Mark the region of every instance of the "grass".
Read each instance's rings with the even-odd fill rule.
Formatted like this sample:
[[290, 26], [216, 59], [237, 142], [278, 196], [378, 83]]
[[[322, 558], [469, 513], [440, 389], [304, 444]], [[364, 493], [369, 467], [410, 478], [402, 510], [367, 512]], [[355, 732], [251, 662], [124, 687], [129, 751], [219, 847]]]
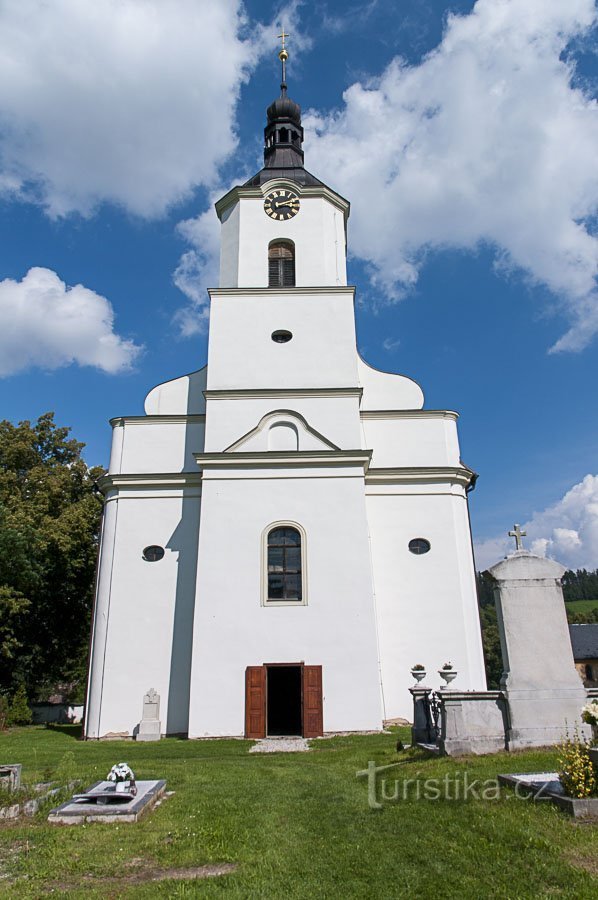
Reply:
[[566, 601], [566, 609], [571, 612], [576, 613], [586, 613], [598, 608], [598, 600], [575, 600], [575, 601]]
[[[126, 742], [83, 743], [74, 739], [77, 730], [68, 727], [15, 729], [0, 737], [0, 761], [21, 762], [30, 781], [58, 774], [63, 779], [81, 778], [86, 784], [103, 777], [113, 763], [126, 759], [140, 778], [165, 777], [174, 794], [136, 825], [49, 826], [43, 813], [34, 819], [0, 825], [0, 895], [23, 898], [53, 895], [67, 898], [112, 897], [347, 898], [490, 898], [587, 897], [598, 895], [598, 864], [595, 826], [576, 824], [549, 804], [520, 800], [503, 788], [498, 799], [416, 800], [414, 783], [404, 799], [384, 802], [380, 810], [368, 807], [366, 781], [355, 776], [373, 760], [379, 765], [400, 763], [388, 772], [390, 795], [396, 780], [446, 779], [493, 779], [499, 772], [544, 771], [555, 768], [555, 752], [543, 751], [457, 760], [428, 758], [419, 751], [395, 752], [396, 734], [339, 737], [315, 742], [311, 753], [248, 755], [250, 742], [233, 740], [193, 741], [166, 739], [155, 745]], [[210, 879], [143, 883], [143, 873], [149, 870], [191, 867], [232, 862], [235, 871]]]

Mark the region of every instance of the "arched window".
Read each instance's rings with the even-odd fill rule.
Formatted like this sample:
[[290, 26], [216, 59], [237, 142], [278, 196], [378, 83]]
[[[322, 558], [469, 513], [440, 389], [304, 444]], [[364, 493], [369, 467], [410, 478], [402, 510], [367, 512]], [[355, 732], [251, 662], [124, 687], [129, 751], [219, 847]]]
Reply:
[[585, 667], [585, 678], [588, 682], [593, 680], [593, 674], [592, 667], [590, 664], [586, 664]]
[[280, 241], [273, 241], [269, 246], [268, 255], [268, 281], [269, 287], [288, 287], [295, 286], [295, 261], [294, 244], [290, 241]]
[[267, 535], [267, 601], [301, 603], [303, 599], [302, 572], [302, 558], [301, 535], [298, 529], [290, 526], [274, 527]]

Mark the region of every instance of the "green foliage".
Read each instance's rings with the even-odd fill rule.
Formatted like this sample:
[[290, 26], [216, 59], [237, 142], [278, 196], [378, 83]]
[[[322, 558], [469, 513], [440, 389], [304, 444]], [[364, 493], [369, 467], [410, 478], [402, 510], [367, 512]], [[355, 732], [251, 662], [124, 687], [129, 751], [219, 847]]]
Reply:
[[577, 601], [567, 602], [565, 605], [568, 622], [571, 624], [585, 624], [598, 623], [598, 601], [579, 600]]
[[581, 799], [598, 795], [598, 783], [594, 766], [589, 754], [587, 745], [580, 739], [576, 732], [573, 738], [567, 738], [560, 746], [560, 751], [558, 760], [559, 766], [559, 776], [565, 792], [569, 796]]
[[503, 665], [497, 616], [494, 599], [494, 580], [488, 572], [477, 572], [477, 581], [480, 621], [486, 673], [488, 688], [496, 690], [500, 688], [500, 680], [503, 670]]
[[31, 724], [32, 720], [32, 714], [29, 705], [25, 687], [22, 685], [17, 688], [8, 707], [7, 724], [10, 726], [22, 726]]
[[4, 695], [0, 695], [0, 732], [5, 731], [8, 725], [8, 720], [9, 704], [7, 699]]
[[6, 420], [0, 422], [0, 690], [12, 692], [22, 683], [30, 697], [43, 696], [57, 683], [72, 684], [80, 694], [87, 646], [101, 508], [93, 496], [91, 486], [102, 470], [90, 470], [82, 458], [83, 444], [69, 437], [69, 429], [55, 426], [53, 413], [45, 413], [34, 423], [25, 420], [16, 426]]
[[565, 573], [562, 580], [564, 597], [566, 602], [577, 600], [596, 600], [598, 597], [598, 569], [591, 571], [584, 569], [574, 571], [570, 569]]

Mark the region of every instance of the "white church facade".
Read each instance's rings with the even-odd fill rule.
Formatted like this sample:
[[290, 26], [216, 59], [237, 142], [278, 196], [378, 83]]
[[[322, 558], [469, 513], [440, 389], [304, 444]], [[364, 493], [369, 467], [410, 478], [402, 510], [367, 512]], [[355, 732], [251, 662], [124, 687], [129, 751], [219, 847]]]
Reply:
[[136, 734], [144, 694], [151, 686], [160, 694], [161, 732], [199, 738], [380, 730], [385, 719], [411, 715], [410, 668], [420, 662], [433, 672], [449, 659], [458, 669], [461, 690], [486, 688], [467, 497], [476, 476], [460, 459], [456, 412], [424, 409], [423, 390], [409, 377], [377, 371], [360, 358], [355, 345], [354, 288], [346, 284], [346, 239], [349, 203], [303, 168], [301, 113], [282, 85], [282, 95], [268, 108], [263, 169], [249, 182], [230, 191], [215, 207], [221, 223], [220, 287], [212, 290], [207, 366], [157, 386], [146, 396], [145, 415], [114, 418], [110, 470], [99, 482], [105, 500], [94, 613], [85, 731], [88, 738]]

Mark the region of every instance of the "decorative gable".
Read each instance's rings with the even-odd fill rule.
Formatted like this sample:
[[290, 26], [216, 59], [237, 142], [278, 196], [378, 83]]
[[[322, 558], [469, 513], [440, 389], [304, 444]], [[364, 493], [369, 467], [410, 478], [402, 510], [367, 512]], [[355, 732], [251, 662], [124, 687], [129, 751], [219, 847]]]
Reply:
[[289, 410], [275, 410], [263, 416], [257, 426], [226, 448], [225, 452], [262, 452], [337, 450], [341, 449], [311, 427], [303, 417], [297, 413]]

